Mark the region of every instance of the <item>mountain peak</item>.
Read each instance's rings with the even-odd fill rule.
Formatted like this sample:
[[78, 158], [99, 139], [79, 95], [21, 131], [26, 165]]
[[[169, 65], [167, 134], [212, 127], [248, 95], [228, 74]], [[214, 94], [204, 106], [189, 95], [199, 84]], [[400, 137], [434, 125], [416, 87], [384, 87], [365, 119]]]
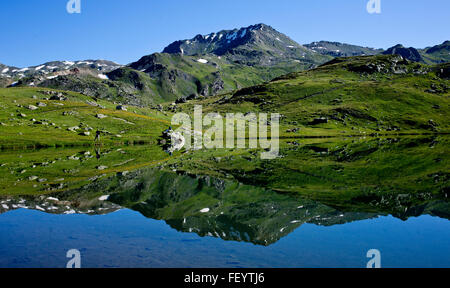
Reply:
[[[163, 50], [163, 53], [174, 54], [180, 54], [190, 56], [212, 54], [218, 56], [223, 56], [233, 62], [237, 62], [242, 64], [271, 66], [282, 61], [293, 60], [303, 62], [308, 59], [325, 57], [308, 49], [294, 41], [287, 36], [279, 32], [267, 24], [258, 24], [231, 30], [225, 30], [205, 35], [198, 35], [191, 39], [177, 41], [172, 43]], [[323, 58], [316, 62], [325, 62]], [[308, 61], [312, 63], [317, 61]]]
[[198, 34], [194, 38], [185, 40], [175, 41], [164, 49], [162, 53], [174, 54], [179, 53], [190, 56], [205, 54], [215, 54], [221, 56], [231, 49], [241, 45], [243, 45], [251, 41], [255, 33], [277, 32], [271, 27], [263, 23], [237, 29], [229, 30], [223, 30], [205, 35]]

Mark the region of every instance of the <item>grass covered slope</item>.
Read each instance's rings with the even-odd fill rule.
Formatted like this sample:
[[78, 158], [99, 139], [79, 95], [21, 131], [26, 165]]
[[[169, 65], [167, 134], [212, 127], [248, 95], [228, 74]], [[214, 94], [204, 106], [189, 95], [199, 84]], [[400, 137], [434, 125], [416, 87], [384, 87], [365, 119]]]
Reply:
[[447, 64], [432, 66], [407, 61], [397, 55], [381, 55], [344, 58], [338, 58], [313, 70], [293, 73], [277, 78], [266, 84], [242, 89], [232, 93], [205, 100], [186, 104], [185, 109], [192, 109], [192, 105], [197, 104], [204, 105], [204, 112], [265, 112], [282, 114], [281, 125], [287, 132], [283, 136], [336, 135], [340, 134], [423, 133], [449, 132], [450, 119], [449, 108], [450, 83]]
[[[110, 102], [101, 100], [95, 102], [92, 98], [73, 92], [65, 92], [40, 88], [9, 88], [0, 90], [0, 144], [1, 148], [10, 147], [28, 147], [92, 145], [97, 130], [102, 131], [102, 144], [151, 143], [156, 144], [162, 130], [167, 129], [171, 119], [159, 112], [146, 108], [128, 107], [129, 111], [120, 110], [116, 109], [116, 105]], [[61, 97], [60, 100], [48, 100], [53, 97]]]

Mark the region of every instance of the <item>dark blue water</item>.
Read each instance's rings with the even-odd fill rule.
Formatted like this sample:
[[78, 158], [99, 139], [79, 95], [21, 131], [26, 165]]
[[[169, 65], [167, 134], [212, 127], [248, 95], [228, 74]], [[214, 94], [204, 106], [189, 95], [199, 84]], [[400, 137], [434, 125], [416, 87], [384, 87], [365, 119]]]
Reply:
[[169, 227], [165, 222], [149, 219], [134, 211], [124, 210], [101, 216], [73, 215], [53, 215], [31, 210], [22, 209], [0, 214], [0, 267], [65, 267], [67, 262], [66, 253], [69, 249], [77, 249], [81, 251], [82, 267], [244, 267], [252, 268], [265, 267], [365, 267], [369, 259], [365, 256], [369, 249], [377, 249], [381, 251], [382, 267], [450, 267], [450, 220], [429, 216], [411, 218], [405, 222], [392, 217], [384, 217], [328, 227], [305, 224], [273, 245], [267, 247], [244, 243], [225, 241], [211, 237], [202, 238], [195, 234], [179, 232]]

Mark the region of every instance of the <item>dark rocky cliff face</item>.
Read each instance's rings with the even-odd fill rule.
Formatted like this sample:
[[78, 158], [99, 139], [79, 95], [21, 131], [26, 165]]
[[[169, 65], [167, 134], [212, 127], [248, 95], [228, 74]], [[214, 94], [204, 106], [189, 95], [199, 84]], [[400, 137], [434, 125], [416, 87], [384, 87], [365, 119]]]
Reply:
[[417, 49], [410, 47], [411, 48], [406, 48], [399, 44], [395, 46], [390, 48], [384, 52], [383, 53], [383, 54], [388, 55], [399, 55], [408, 60], [416, 62], [424, 62], [423, 58]]

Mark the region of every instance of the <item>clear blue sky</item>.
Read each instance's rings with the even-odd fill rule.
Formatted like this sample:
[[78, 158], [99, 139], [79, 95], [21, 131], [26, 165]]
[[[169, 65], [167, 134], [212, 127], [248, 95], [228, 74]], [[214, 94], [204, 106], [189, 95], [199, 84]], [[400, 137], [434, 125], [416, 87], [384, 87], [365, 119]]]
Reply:
[[148, 54], [161, 51], [167, 45], [175, 40], [191, 38], [198, 34], [203, 34], [260, 23], [268, 24], [302, 44], [320, 40], [336, 41], [378, 48], [387, 48], [399, 43], [420, 48], [437, 44], [450, 39], [450, 0], [381, 0], [382, 13], [378, 15], [366, 13], [367, 0], [182, 0], [81, 0], [82, 14], [67, 14], [66, 9], [67, 0], [1, 0], [0, 5], [0, 18], [2, 22], [0, 52], [0, 63], [21, 67], [36, 65], [53, 60], [107, 59], [126, 64]]

